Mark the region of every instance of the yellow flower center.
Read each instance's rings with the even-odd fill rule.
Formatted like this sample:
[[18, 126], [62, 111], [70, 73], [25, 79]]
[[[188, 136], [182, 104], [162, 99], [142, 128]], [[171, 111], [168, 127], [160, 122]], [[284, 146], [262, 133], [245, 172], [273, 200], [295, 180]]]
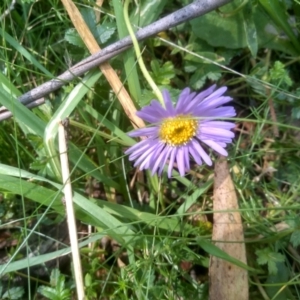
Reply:
[[188, 115], [178, 115], [178, 116], [165, 119], [162, 123], [160, 127], [159, 136], [162, 141], [170, 145], [175, 146], [180, 146], [185, 144], [189, 142], [197, 132], [198, 122], [197, 120], [193, 119]]

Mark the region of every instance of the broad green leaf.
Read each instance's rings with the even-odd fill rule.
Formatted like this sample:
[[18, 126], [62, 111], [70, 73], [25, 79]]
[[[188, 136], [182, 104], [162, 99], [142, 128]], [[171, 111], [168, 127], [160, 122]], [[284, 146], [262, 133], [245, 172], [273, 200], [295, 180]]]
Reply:
[[[96, 22], [95, 13], [93, 8], [82, 8], [80, 11], [82, 15], [82, 16], [94, 37], [99, 44], [103, 44], [107, 42], [115, 32], [116, 28], [108, 23], [109, 24], [97, 24]], [[66, 31], [64, 39], [71, 44], [82, 48], [86, 48], [85, 44], [84, 43], [78, 33], [74, 28], [71, 28]]]
[[88, 272], [85, 276], [84, 280], [84, 284], [86, 287], [90, 287], [92, 284], [92, 277]]
[[42, 294], [45, 297], [52, 300], [58, 300], [58, 296], [56, 290], [54, 288], [45, 286], [40, 286], [38, 290], [38, 292]]
[[[255, 26], [257, 34], [258, 47], [270, 48], [293, 54], [297, 54], [297, 51], [290, 41], [286, 40], [286, 38], [281, 36], [278, 30], [269, 15], [266, 14], [260, 6], [253, 6], [253, 22], [249, 24], [251, 28], [245, 28], [247, 25], [244, 20], [243, 10], [247, 9], [247, 5], [237, 12], [230, 14], [238, 8], [239, 1], [234, 1], [221, 8], [222, 14], [220, 14], [214, 11], [197, 18], [191, 21], [193, 31], [196, 36], [204, 40], [209, 44], [216, 47], [223, 47], [231, 49], [236, 49], [248, 47], [249, 41], [249, 36], [244, 34], [246, 32], [253, 32]], [[255, 50], [254, 43], [251, 47]]]
[[64, 39], [69, 43], [78, 47], [85, 48], [85, 45], [81, 38], [77, 32], [75, 28], [69, 28], [65, 33]]
[[281, 87], [285, 86], [289, 87], [292, 86], [293, 82], [289, 75], [287, 69], [286, 71], [285, 65], [281, 62], [279, 61], [275, 61], [273, 66], [272, 67], [269, 71], [270, 82], [271, 82], [276, 85]]
[[295, 248], [299, 246], [300, 244], [300, 230], [295, 230], [292, 234], [290, 238], [290, 241], [291, 243]]
[[21, 299], [21, 298], [25, 292], [23, 287], [14, 287], [9, 289], [2, 295], [1, 299], [7, 299], [12, 300], [17, 299]]
[[[60, 279], [60, 274], [61, 276], [59, 269], [56, 268], [52, 270], [51, 273], [50, 278], [50, 282], [51, 286], [56, 286], [58, 282]], [[63, 280], [64, 282], [64, 279]]]
[[152, 76], [153, 80], [159, 85], [168, 85], [170, 84], [170, 80], [175, 77], [174, 69], [174, 65], [169, 61], [165, 63], [162, 65], [156, 60], [152, 60], [151, 62]]
[[[277, 273], [273, 275], [272, 274], [268, 276], [265, 289], [270, 299], [279, 300], [284, 300], [291, 299], [296, 300], [296, 299], [293, 295], [289, 286], [287, 283], [289, 282], [290, 278], [290, 270], [286, 265], [285, 263], [281, 262], [277, 262], [276, 265], [276, 269], [278, 269]], [[298, 284], [294, 281], [293, 282], [294, 284]]]
[[101, 44], [106, 43], [111, 36], [112, 36], [116, 29], [115, 27], [110, 24], [105, 24], [105, 22], [101, 24], [97, 24], [96, 19], [95, 12], [93, 8], [84, 8], [80, 9], [82, 16], [90, 30], [93, 35], [99, 44]]
[[103, 44], [107, 42], [112, 36], [116, 30], [116, 29], [117, 28], [106, 25], [97, 25], [96, 30], [96, 40], [101, 44]]
[[254, 22], [253, 15], [254, 8], [253, 7], [253, 3], [249, 2], [244, 6], [242, 13], [243, 13], [243, 22], [246, 40], [247, 45], [251, 53], [252, 57], [256, 58], [257, 53], [258, 49], [258, 44], [256, 27]]
[[269, 274], [276, 274], [278, 270], [277, 269], [276, 264], [279, 262], [284, 262], [285, 258], [285, 256], [277, 252], [272, 251], [270, 248], [263, 248], [265, 249], [257, 250], [255, 252], [257, 256], [257, 260], [258, 264], [262, 265], [267, 264], [268, 266]]
[[289, 38], [297, 50], [299, 56], [300, 50], [300, 44], [299, 39], [295, 34], [292, 27], [291, 26], [288, 21], [289, 15], [286, 11], [282, 1], [276, 0], [258, 0], [261, 5], [266, 11], [273, 21], [278, 27], [279, 29], [284, 31], [285, 33]]
[[139, 1], [140, 5], [134, 10], [130, 17], [131, 22], [137, 26], [142, 27], [148, 25], [157, 20], [159, 16], [163, 10], [165, 6], [169, 4], [170, 3], [166, 0], [162, 0], [158, 1], [154, 0], [149, 0], [151, 1]]
[[225, 260], [251, 272], [258, 273], [258, 271], [252, 268], [223, 251], [213, 244], [207, 240], [206, 240], [199, 238], [197, 241], [198, 245], [209, 254], [220, 258]]

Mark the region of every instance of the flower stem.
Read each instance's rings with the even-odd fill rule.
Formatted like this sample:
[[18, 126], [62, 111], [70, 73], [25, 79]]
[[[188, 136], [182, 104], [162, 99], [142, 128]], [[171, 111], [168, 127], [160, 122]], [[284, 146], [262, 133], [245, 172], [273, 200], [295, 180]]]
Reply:
[[164, 108], [165, 106], [162, 94], [158, 87], [155, 83], [147, 70], [142, 58], [141, 52], [139, 46], [139, 45], [134, 32], [130, 23], [128, 12], [128, 7], [131, 0], [125, 0], [124, 7], [124, 17], [127, 28], [130, 35], [132, 39], [133, 45], [137, 58], [140, 68], [145, 78], [151, 87], [157, 98], [161, 103]]

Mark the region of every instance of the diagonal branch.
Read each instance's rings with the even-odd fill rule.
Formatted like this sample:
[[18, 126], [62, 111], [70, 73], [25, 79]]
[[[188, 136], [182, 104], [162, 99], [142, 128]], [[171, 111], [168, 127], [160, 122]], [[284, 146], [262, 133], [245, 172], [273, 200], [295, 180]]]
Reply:
[[[56, 78], [44, 83], [19, 97], [18, 100], [25, 105], [33, 102], [53, 92], [74, 79], [104, 62], [121, 53], [133, 45], [130, 37], [126, 37], [96, 53], [83, 60]], [[205, 14], [232, 1], [233, 0], [197, 0], [192, 3], [149, 25], [137, 31], [136, 35], [138, 42], [157, 34], [160, 32], [197, 17]], [[11, 114], [7, 112], [5, 108], [1, 106], [0, 111], [0, 121], [11, 117]], [[2, 112], [7, 113], [2, 116]]]

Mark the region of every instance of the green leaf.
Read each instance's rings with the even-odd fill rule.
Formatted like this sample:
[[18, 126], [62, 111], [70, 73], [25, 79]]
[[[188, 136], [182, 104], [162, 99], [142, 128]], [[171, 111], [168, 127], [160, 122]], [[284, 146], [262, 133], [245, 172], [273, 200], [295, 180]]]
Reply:
[[300, 244], [300, 230], [296, 230], [291, 234], [290, 241], [294, 248], [295, 246], [295, 248], [298, 247]]
[[84, 283], [85, 281], [85, 287], [90, 287], [92, 284], [92, 277], [88, 272], [85, 276]]
[[10, 110], [21, 128], [23, 128], [24, 132], [27, 133], [31, 132], [31, 133], [36, 135], [43, 136], [43, 130], [45, 127], [45, 123], [42, 121], [33, 113], [16, 99], [13, 94], [9, 93], [6, 89], [0, 89], [0, 103], [4, 106], [9, 110]]
[[276, 274], [278, 270], [277, 271], [276, 263], [285, 261], [285, 256], [277, 252], [273, 252], [270, 248], [263, 248], [265, 249], [255, 251], [256, 255], [258, 256], [257, 259], [258, 264], [263, 265], [267, 264], [268, 266], [269, 274]]
[[191, 76], [189, 84], [193, 89], [198, 90], [202, 88], [208, 78], [212, 80], [217, 80], [222, 76], [220, 68], [218, 66], [211, 64], [200, 64], [202, 65], [197, 65], [197, 68], [193, 75]]
[[291, 79], [288, 74], [287, 70], [285, 68], [284, 64], [279, 61], [275, 61], [274, 65], [273, 66], [270, 70], [269, 72], [270, 76], [270, 81], [275, 85], [282, 86], [280, 87], [285, 86], [290, 87], [293, 83]]
[[204, 15], [191, 21], [193, 33], [198, 37], [206, 41], [210, 45], [217, 47], [223, 47], [231, 49], [236, 49], [248, 47], [252, 48], [252, 52], [255, 53], [255, 38], [253, 35], [255, 28], [257, 33], [257, 41], [258, 47], [271, 48], [295, 55], [298, 53], [292, 43], [284, 37], [281, 36], [269, 15], [266, 14], [260, 6], [255, 6], [251, 3], [253, 12], [252, 16], [253, 22], [249, 24], [250, 28], [249, 30], [244, 17], [243, 10], [248, 9], [248, 5], [237, 11], [240, 1], [234, 1], [221, 8], [223, 15], [222, 15], [214, 11]]
[[116, 30], [116, 29], [117, 28], [106, 25], [97, 25], [96, 30], [96, 40], [100, 43], [102, 44], [107, 42], [109, 40]]
[[[115, 26], [111, 25], [110, 23], [106, 24], [96, 24], [96, 20], [94, 10], [91, 8], [82, 8], [80, 11], [82, 15], [82, 16], [90, 30], [95, 39], [96, 39], [97, 43], [102, 44], [107, 42], [112, 36], [116, 30]], [[68, 29], [65, 33], [64, 39], [69, 43], [78, 47], [83, 48], [85, 49], [86, 47], [80, 36], [74, 27], [70, 29]]]
[[99, 44], [102, 44], [108, 41], [108, 39], [112, 36], [116, 29], [115, 27], [109, 24], [105, 25], [98, 25], [97, 26], [95, 13], [93, 8], [82, 8], [80, 11], [82, 15], [82, 16], [90, 30], [93, 35]]
[[60, 275], [61, 275], [59, 269], [56, 268], [51, 271], [50, 279], [50, 283], [52, 287], [55, 287], [58, 283]]
[[201, 248], [209, 254], [219, 258], [223, 259], [240, 267], [246, 270], [257, 273], [259, 272], [255, 269], [250, 267], [244, 263], [226, 253], [210, 242], [204, 239], [199, 238], [198, 237], [197, 242]]
[[258, 47], [257, 33], [256, 28], [253, 17], [253, 3], [249, 2], [245, 5], [245, 6], [243, 10], [243, 22], [246, 40], [247, 45], [251, 53], [252, 57], [256, 58]]
[[75, 28], [70, 28], [72, 29], [68, 29], [65, 33], [64, 39], [69, 43], [78, 47], [85, 48], [85, 45], [81, 38], [77, 32]]
[[136, 8], [132, 13], [130, 17], [131, 22], [136, 25], [140, 27], [150, 24], [155, 21], [156, 21], [159, 16], [163, 10], [165, 6], [170, 4], [171, 3], [167, 0], [162, 0], [158, 1], [139, 1], [140, 5], [136, 7]]
[[44, 296], [45, 297], [52, 300], [61, 300], [58, 295], [56, 290], [54, 288], [45, 286], [41, 286], [38, 288], [38, 292]]
[[24, 292], [25, 292], [23, 287], [13, 287], [8, 290], [2, 295], [1, 299], [11, 299], [9, 300], [19, 299], [23, 296]]
[[169, 61], [165, 63], [161, 66], [157, 60], [152, 60], [151, 63], [151, 67], [152, 71], [151, 74], [153, 78], [154, 81], [159, 85], [168, 85], [170, 84], [170, 80], [175, 77], [174, 67], [172, 63], [172, 62]]
[[261, 5], [266, 11], [273, 21], [278, 27], [279, 29], [284, 31], [291, 41], [296, 49], [297, 49], [299, 55], [300, 49], [300, 43], [298, 38], [295, 34], [288, 20], [289, 16], [284, 6], [283, 1], [275, 0], [258, 0]]
[[290, 269], [282, 262], [276, 262], [276, 267], [279, 271], [275, 274], [270, 274], [267, 279], [266, 281], [266, 285], [265, 289], [270, 299], [279, 300], [296, 299], [293, 295], [289, 286], [287, 283], [289, 282], [290, 278]]

